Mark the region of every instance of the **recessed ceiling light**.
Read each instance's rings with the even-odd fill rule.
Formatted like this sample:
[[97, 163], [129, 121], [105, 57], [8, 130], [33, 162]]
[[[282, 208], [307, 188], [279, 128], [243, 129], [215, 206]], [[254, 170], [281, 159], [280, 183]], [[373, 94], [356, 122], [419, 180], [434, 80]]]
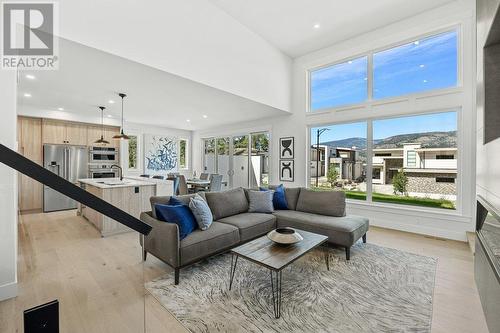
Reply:
[[116, 102], [113, 100], [109, 100], [108, 102], [109, 104], [113, 104]]
[[201, 116], [205, 119], [207, 119], [209, 117], [206, 115]]
[[34, 75], [30, 74], [26, 74], [25, 76], [27, 79], [34, 80], [36, 77]]
[[318, 23], [317, 23], [313, 25], [313, 28], [318, 29], [320, 28], [320, 24]]
[[186, 122], [190, 122], [191, 120], [190, 119], [186, 119]]
[[348, 61], [349, 64], [352, 64], [352, 61]]
[[365, 77], [364, 80], [367, 81], [367, 77]]
[[423, 83], [427, 83], [428, 81], [424, 79], [423, 82]]
[[107, 117], [110, 118], [113, 116], [110, 114], [108, 114]]
[[415, 45], [419, 45], [420, 42], [419, 41], [415, 41], [414, 44]]
[[60, 111], [64, 111], [64, 108], [63, 107], [59, 107], [58, 110]]
[[29, 93], [24, 93], [24, 97], [27, 97], [28, 98], [33, 96]]
[[426, 66], [424, 64], [420, 64], [419, 66], [420, 68], [424, 68]]

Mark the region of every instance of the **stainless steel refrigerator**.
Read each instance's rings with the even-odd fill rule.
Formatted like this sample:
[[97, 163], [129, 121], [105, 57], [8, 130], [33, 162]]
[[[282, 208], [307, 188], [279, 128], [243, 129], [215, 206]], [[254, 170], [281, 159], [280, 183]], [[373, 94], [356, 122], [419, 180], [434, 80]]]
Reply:
[[[88, 148], [84, 146], [79, 146], [57, 145], [45, 144], [43, 147], [44, 167], [50, 171], [71, 182], [76, 183], [78, 179], [84, 178], [88, 178], [88, 159], [89, 157]], [[44, 186], [43, 197], [43, 211], [47, 212], [71, 209], [77, 208], [77, 202], [47, 186]]]

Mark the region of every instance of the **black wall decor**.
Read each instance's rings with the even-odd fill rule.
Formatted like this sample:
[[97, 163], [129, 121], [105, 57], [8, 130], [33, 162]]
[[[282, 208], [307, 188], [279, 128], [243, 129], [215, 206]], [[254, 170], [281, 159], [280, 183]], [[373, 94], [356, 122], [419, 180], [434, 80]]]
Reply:
[[279, 179], [280, 181], [293, 182], [294, 180], [294, 162], [295, 152], [294, 137], [282, 137], [279, 141], [279, 152], [280, 156], [279, 163], [279, 174], [280, 172]]
[[294, 160], [280, 160], [280, 181], [294, 182]]
[[282, 137], [284, 138], [280, 138], [280, 159], [294, 159], [295, 155], [294, 146], [294, 137]]

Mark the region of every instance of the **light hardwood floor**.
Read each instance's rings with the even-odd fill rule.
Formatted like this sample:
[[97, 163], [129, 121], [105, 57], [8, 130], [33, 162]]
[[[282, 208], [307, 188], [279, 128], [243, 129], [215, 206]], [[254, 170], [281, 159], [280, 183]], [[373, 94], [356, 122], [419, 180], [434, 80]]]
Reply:
[[[19, 295], [16, 299], [0, 302], [0, 332], [22, 332], [22, 310], [58, 298], [61, 304], [61, 332], [187, 332], [152, 296], [144, 297], [143, 282], [165, 274], [170, 268], [150, 255], [146, 263], [142, 263], [138, 235], [132, 232], [101, 239], [97, 230], [81, 217], [75, 216], [75, 210], [57, 213], [20, 215], [19, 234], [19, 258], [18, 265]], [[434, 298], [432, 332], [488, 332], [486, 326], [473, 277], [473, 257], [466, 243], [433, 239], [418, 235], [371, 227], [368, 237], [369, 242], [406, 251], [438, 258]]]

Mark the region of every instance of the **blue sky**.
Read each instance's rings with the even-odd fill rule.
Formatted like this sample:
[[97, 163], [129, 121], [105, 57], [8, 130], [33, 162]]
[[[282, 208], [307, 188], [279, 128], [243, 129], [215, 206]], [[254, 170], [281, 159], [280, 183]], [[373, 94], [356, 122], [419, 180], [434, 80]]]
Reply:
[[[373, 135], [374, 139], [381, 139], [400, 134], [421, 133], [437, 131], [453, 131], [457, 130], [457, 112], [446, 112], [442, 113], [397, 118], [377, 120], [373, 122]], [[367, 130], [366, 122], [357, 122], [359, 123], [342, 124], [318, 127], [319, 128], [329, 128], [330, 130], [323, 133], [320, 138], [320, 142], [334, 141], [348, 138], [357, 137], [366, 138]], [[316, 128], [311, 129], [311, 142], [316, 143]]]
[[[403, 95], [435, 89], [457, 86], [457, 31], [453, 31], [419, 40], [397, 47], [373, 54], [374, 71], [373, 94], [374, 99], [378, 99]], [[317, 70], [311, 73], [311, 109], [314, 110], [363, 102], [367, 99], [367, 57], [362, 57], [343, 63]]]

